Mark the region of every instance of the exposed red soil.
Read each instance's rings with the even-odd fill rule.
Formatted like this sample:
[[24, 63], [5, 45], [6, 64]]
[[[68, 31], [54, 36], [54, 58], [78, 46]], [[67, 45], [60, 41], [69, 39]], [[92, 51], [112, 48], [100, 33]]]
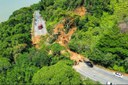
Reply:
[[87, 11], [85, 7], [81, 6], [82, 7], [79, 7], [74, 10], [75, 14], [79, 15], [80, 16], [85, 16], [86, 12]]
[[64, 26], [64, 25], [60, 23], [61, 24], [56, 25], [55, 29], [53, 30], [54, 34], [56, 34], [61, 31], [63, 30]]
[[[58, 43], [66, 48], [66, 49], [70, 54], [70, 59], [76, 62], [74, 63], [77, 64], [80, 62], [85, 61], [83, 60], [87, 60], [89, 59], [85, 59], [85, 57], [81, 55], [69, 50], [68, 46], [67, 46], [71, 38], [71, 37], [73, 34], [77, 29], [75, 26], [72, 26], [67, 34], [66, 32], [65, 34], [64, 28], [64, 24], [61, 23], [61, 24], [56, 25], [55, 29], [54, 30], [54, 34], [56, 34], [60, 33], [60, 35], [59, 35], [57, 40], [55, 41]], [[65, 23], [64, 21], [63, 23]], [[71, 20], [71, 22], [72, 22], [72, 21]]]
[[[71, 38], [71, 37], [73, 34], [77, 29], [78, 28], [71, 24], [74, 22], [74, 19], [70, 19], [70, 23], [69, 21], [68, 25], [72, 25], [68, 33], [65, 33], [64, 24], [66, 24], [65, 21], [66, 23], [66, 19], [63, 19], [62, 22], [56, 25], [54, 31], [53, 29], [53, 34], [61, 34], [58, 36], [58, 40], [57, 38], [56, 42], [65, 47], [67, 51], [66, 52], [68, 51], [70, 54], [70, 59], [76, 62], [76, 64], [84, 60], [88, 60], [86, 59], [85, 58], [85, 57], [81, 55], [69, 50], [68, 46], [67, 46]], [[85, 15], [86, 11], [85, 7], [79, 7], [74, 10], [74, 11], [76, 15], [83, 16]], [[35, 45], [36, 48], [39, 48], [39, 41], [40, 43], [41, 36], [33, 36], [32, 34], [32, 44]]]
[[42, 36], [33, 36], [32, 39], [32, 44], [35, 45], [36, 48], [39, 48], [39, 44], [41, 37]]

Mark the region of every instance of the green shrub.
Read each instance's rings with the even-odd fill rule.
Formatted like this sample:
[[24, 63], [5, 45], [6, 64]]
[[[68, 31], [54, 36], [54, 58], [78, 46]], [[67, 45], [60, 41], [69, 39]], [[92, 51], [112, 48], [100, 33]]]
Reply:
[[82, 84], [82, 80], [81, 82], [79, 74], [74, 71], [68, 64], [67, 66], [67, 62], [71, 62], [69, 61], [61, 61], [56, 64], [49, 67], [44, 67], [40, 69], [37, 73], [35, 73], [32, 80], [34, 84], [54, 84], [59, 85], [64, 84], [68, 85], [77, 84], [77, 85]]

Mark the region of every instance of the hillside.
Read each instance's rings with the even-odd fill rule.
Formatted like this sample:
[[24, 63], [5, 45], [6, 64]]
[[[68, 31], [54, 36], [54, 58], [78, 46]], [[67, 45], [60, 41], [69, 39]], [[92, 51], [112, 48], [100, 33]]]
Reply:
[[[89, 79], [83, 80], [77, 72], [76, 73], [72, 67], [75, 61], [70, 60], [71, 56], [75, 55], [77, 59], [78, 58], [77, 54], [83, 57], [88, 58], [94, 63], [105, 67], [111, 69], [126, 73], [128, 73], [128, 32], [128, 10], [127, 5], [128, 7], [128, 1], [120, 0], [76, 0], [70, 0], [72, 1], [66, 0], [41, 0], [40, 2], [29, 7], [25, 7], [18, 10], [14, 11], [7, 21], [0, 23], [0, 80], [0, 84], [20, 84], [24, 83], [37, 84], [78, 84], [100, 84], [97, 82], [95, 82]], [[33, 14], [35, 10], [40, 10], [40, 13], [46, 22], [46, 27], [48, 31], [48, 35], [42, 36], [39, 45], [40, 49], [35, 48], [32, 43], [31, 35], [31, 31]]]

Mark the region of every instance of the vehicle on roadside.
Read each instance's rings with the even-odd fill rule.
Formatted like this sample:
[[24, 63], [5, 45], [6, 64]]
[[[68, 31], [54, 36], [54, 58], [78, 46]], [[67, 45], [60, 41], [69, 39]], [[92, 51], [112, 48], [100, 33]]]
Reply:
[[114, 72], [114, 74], [113, 72], [114, 76], [121, 78], [124, 76], [122, 74], [118, 72]]
[[112, 85], [112, 83], [108, 81], [107, 80], [106, 85]]
[[84, 63], [88, 66], [92, 68], [93, 66], [92, 62], [90, 61], [84, 61]]

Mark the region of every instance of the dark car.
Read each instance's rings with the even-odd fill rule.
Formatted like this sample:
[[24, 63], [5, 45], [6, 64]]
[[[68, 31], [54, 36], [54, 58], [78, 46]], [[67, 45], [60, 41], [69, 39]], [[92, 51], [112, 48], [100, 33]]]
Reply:
[[88, 61], [83, 61], [87, 64], [86, 65], [92, 68], [93, 66], [92, 62]]

